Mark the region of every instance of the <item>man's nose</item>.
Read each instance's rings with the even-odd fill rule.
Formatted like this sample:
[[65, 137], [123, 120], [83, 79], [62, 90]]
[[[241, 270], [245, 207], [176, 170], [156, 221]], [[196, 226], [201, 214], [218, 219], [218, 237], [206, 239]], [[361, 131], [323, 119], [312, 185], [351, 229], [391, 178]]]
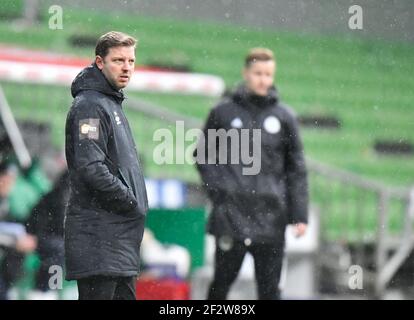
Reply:
[[129, 62], [125, 62], [123, 65], [122, 69], [124, 70], [122, 71], [130, 71], [133, 67]]

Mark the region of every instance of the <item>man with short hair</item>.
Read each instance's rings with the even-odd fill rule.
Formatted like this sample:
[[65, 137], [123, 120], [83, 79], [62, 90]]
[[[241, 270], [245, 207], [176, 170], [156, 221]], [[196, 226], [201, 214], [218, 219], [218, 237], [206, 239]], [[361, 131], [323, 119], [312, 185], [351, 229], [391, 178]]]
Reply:
[[[272, 50], [264, 48], [254, 48], [247, 55], [243, 72], [244, 82], [230, 96], [225, 98], [211, 111], [204, 128], [204, 145], [199, 145], [207, 159], [212, 154], [216, 154], [216, 161], [197, 159], [197, 167], [213, 207], [209, 218], [208, 231], [216, 237], [216, 245], [214, 279], [209, 287], [208, 299], [225, 299], [232, 284], [236, 278], [246, 253], [251, 253], [254, 259], [259, 299], [280, 299], [279, 284], [284, 252], [286, 224], [294, 224], [297, 236], [302, 236], [307, 229], [308, 199], [307, 174], [297, 119], [292, 111], [280, 102], [276, 89], [273, 85], [276, 63]], [[216, 139], [209, 141], [208, 130], [238, 131], [241, 138], [237, 149], [232, 146], [233, 140], [225, 146], [221, 146]], [[238, 150], [241, 159], [253, 156], [253, 163], [258, 161], [260, 170], [248, 175], [245, 164], [227, 159], [227, 163], [219, 163], [220, 153], [225, 152], [234, 160], [233, 150]], [[243, 129], [249, 131], [248, 141], [243, 144]], [[260, 130], [260, 140], [255, 141], [254, 130]], [[260, 151], [255, 155], [255, 149]]]
[[135, 281], [139, 271], [139, 255], [148, 205], [144, 178], [137, 151], [130, 128], [122, 107], [124, 96], [122, 89], [126, 87], [134, 71], [136, 40], [130, 36], [120, 32], [109, 32], [100, 37], [96, 46], [94, 63], [80, 72], [72, 83], [71, 91], [74, 98], [73, 104], [67, 116], [66, 129], [66, 157], [69, 171], [71, 192], [65, 220], [65, 247], [66, 279], [78, 281], [79, 299], [135, 299]]

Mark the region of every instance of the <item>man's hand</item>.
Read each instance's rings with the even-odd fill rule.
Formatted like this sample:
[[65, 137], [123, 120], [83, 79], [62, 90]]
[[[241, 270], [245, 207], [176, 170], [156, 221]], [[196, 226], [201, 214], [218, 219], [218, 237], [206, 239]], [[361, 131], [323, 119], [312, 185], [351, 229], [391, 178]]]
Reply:
[[307, 228], [307, 224], [303, 223], [298, 223], [294, 225], [294, 233], [296, 238], [303, 236], [306, 232]]
[[5, 198], [7, 198], [11, 191], [13, 187], [15, 180], [15, 175], [11, 173], [4, 173], [0, 174], [0, 197]]
[[36, 249], [37, 245], [37, 239], [36, 237], [32, 235], [26, 234], [18, 239], [16, 245], [16, 250], [23, 253], [30, 253], [32, 252]]

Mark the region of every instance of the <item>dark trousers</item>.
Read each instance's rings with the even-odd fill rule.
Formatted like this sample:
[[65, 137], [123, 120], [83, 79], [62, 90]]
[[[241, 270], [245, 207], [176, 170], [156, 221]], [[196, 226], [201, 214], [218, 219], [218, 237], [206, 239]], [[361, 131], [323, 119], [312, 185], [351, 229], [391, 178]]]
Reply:
[[90, 277], [78, 280], [77, 281], [79, 296], [79, 300], [136, 300], [136, 288], [135, 290], [136, 282], [136, 277], [118, 277], [98, 276]]
[[23, 273], [23, 266], [25, 255], [16, 251], [12, 249], [5, 249], [3, 253], [4, 255], [1, 262], [0, 267], [0, 300], [7, 300], [7, 293], [10, 288], [19, 280]]
[[234, 241], [230, 248], [220, 248], [220, 242], [216, 237], [215, 267], [214, 278], [209, 288], [208, 297], [209, 300], [225, 300], [232, 284], [236, 279], [242, 264], [245, 254], [248, 252], [252, 254], [254, 260], [255, 274], [258, 296], [259, 300], [276, 300], [280, 299], [279, 283], [283, 260], [284, 250], [284, 242], [267, 244], [259, 243], [253, 243], [247, 246], [242, 242]]

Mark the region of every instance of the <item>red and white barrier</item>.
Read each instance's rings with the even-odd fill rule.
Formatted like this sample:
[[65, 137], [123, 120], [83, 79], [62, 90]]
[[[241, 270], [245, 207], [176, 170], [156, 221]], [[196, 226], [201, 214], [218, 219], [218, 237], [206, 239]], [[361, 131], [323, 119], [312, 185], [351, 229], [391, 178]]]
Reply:
[[[43, 84], [69, 86], [80, 70], [91, 63], [89, 60], [74, 58], [36, 51], [4, 47], [0, 47], [0, 79], [17, 82], [39, 83]], [[220, 77], [210, 75], [194, 73], [172, 72], [165, 71], [143, 67], [136, 68], [127, 90], [148, 91], [170, 93], [191, 94], [213, 96], [220, 96], [223, 92], [225, 87], [224, 82]]]

